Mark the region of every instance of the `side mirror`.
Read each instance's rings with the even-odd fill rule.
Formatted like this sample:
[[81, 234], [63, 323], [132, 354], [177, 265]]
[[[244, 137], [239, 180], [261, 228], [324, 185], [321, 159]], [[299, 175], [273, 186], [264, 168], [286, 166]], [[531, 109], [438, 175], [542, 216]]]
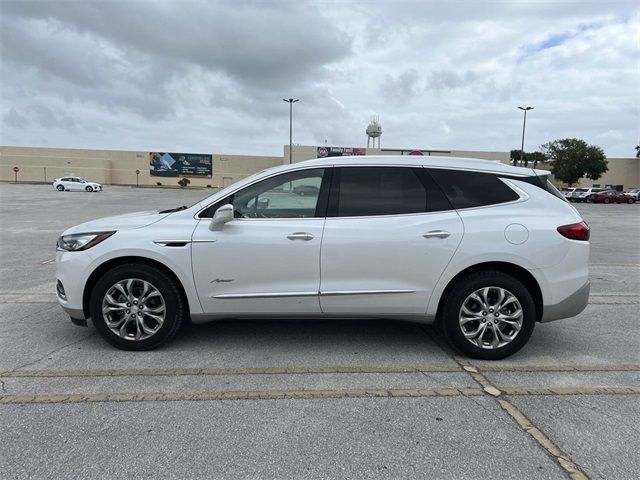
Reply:
[[234, 209], [232, 204], [227, 204], [218, 208], [214, 214], [211, 221], [210, 226], [210, 230], [218, 230], [222, 228], [224, 224], [233, 220], [234, 218]]

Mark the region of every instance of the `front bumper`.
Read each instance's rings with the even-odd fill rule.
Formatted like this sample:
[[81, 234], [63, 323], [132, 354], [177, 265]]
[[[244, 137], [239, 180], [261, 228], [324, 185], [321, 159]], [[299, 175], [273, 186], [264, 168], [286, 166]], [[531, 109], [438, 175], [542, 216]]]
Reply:
[[56, 279], [62, 286], [64, 295], [56, 288], [56, 296], [59, 304], [72, 319], [73, 323], [82, 325], [86, 323], [86, 317], [83, 310], [83, 290], [86, 280], [85, 275], [92, 260], [86, 252], [69, 252], [58, 250], [56, 253]]
[[548, 322], [565, 318], [574, 317], [583, 311], [587, 306], [590, 292], [590, 284], [588, 281], [586, 284], [560, 302], [554, 305], [544, 305], [541, 322]]

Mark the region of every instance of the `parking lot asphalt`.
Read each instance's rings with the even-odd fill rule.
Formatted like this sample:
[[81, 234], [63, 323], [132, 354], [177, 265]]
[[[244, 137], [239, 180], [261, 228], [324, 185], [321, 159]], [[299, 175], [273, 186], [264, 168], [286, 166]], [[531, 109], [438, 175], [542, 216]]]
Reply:
[[49, 186], [0, 184], [0, 469], [3, 478], [325, 478], [639, 478], [640, 356], [640, 205], [576, 205], [592, 229], [590, 272], [592, 287], [589, 307], [575, 318], [537, 326], [529, 343], [518, 354], [498, 362], [469, 361], [449, 349], [434, 328], [411, 323], [374, 320], [334, 321], [313, 320], [226, 321], [188, 327], [175, 341], [154, 352], [123, 352], [108, 346], [92, 329], [73, 326], [54, 300], [55, 238], [68, 227], [93, 218], [141, 210], [156, 210], [196, 202], [212, 191], [109, 187], [100, 193], [59, 193]]

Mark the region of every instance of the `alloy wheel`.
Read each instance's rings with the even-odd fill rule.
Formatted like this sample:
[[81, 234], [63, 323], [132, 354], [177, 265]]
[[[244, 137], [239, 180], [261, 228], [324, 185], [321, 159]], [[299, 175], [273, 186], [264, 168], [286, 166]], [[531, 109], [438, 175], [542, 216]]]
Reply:
[[134, 341], [141, 341], [149, 338], [158, 332], [165, 320], [166, 312], [166, 305], [163, 297], [159, 290], [151, 283], [137, 278], [127, 278], [119, 281], [111, 286], [103, 297], [102, 306], [103, 317], [108, 328], [114, 333], [125, 340]]
[[495, 349], [500, 348], [512, 342], [521, 330], [524, 316], [521, 304], [513, 294], [504, 288], [493, 286], [479, 289], [468, 295], [462, 304], [459, 314], [459, 326], [464, 336], [471, 344], [484, 349]]

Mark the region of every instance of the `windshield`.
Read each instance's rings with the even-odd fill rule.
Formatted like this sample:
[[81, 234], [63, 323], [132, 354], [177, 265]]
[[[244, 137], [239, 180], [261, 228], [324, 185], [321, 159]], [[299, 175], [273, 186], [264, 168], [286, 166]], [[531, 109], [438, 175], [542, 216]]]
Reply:
[[578, 188], [574, 191], [579, 192], [586, 192], [589, 190], [586, 188]]

